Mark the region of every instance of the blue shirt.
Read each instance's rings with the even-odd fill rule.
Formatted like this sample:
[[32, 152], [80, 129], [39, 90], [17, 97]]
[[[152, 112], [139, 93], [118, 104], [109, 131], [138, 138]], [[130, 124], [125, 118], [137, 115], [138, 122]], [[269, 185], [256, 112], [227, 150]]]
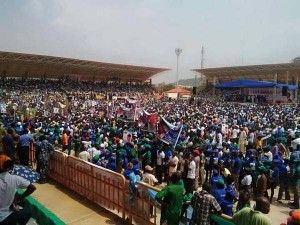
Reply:
[[233, 172], [236, 174], [240, 174], [240, 173], [242, 166], [242, 160], [238, 157], [237, 157], [234, 162]]
[[126, 179], [129, 179], [129, 175], [132, 173], [133, 173], [135, 172], [131, 169], [128, 169], [124, 171], [123, 174]]
[[117, 172], [117, 166], [115, 162], [108, 162], [106, 166], [106, 168], [115, 172]]
[[226, 193], [225, 189], [221, 189], [223, 188], [219, 189], [215, 189], [213, 193], [213, 195], [216, 199], [219, 204], [220, 206], [223, 201], [224, 201], [226, 194]]
[[300, 156], [300, 151], [299, 150], [295, 150], [295, 152], [294, 150], [290, 157], [290, 161], [292, 165], [294, 162], [294, 160], [298, 159]]
[[23, 147], [29, 147], [30, 143], [32, 143], [34, 140], [31, 135], [27, 134], [23, 134], [25, 135], [21, 135], [19, 139], [19, 145]]
[[279, 169], [276, 167], [272, 169], [270, 169], [271, 181], [277, 183], [279, 183]]
[[133, 170], [136, 176], [137, 175], [138, 175], [140, 170], [140, 166], [141, 165], [137, 164], [133, 166]]

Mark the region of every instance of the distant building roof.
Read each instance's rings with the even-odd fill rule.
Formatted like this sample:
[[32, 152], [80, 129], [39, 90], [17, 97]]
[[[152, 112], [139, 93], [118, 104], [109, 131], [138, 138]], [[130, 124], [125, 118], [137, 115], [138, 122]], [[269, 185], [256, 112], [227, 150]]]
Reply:
[[[191, 94], [191, 91], [187, 90], [183, 88], [178, 87], [178, 93], [181, 94]], [[163, 92], [166, 93], [177, 93], [177, 88], [176, 88]]]

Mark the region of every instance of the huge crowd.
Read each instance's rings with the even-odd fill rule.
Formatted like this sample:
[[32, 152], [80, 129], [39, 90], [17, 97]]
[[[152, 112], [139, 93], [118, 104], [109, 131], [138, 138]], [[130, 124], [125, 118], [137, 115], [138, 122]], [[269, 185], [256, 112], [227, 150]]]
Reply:
[[[211, 212], [228, 214], [236, 224], [271, 224], [270, 219], [265, 215], [270, 211], [270, 206], [274, 201], [291, 200], [290, 207], [294, 210], [289, 218], [289, 224], [297, 224], [296, 218], [299, 207], [300, 177], [300, 108], [294, 105], [240, 104], [228, 102], [229, 97], [220, 95], [213, 98], [204, 91], [189, 101], [181, 99], [153, 99], [154, 89], [148, 84], [134, 84], [113, 82], [109, 83], [76, 82], [66, 78], [60, 81], [50, 80], [1, 80], [0, 89], [2, 109], [0, 128], [0, 142], [2, 149], [0, 156], [0, 183], [13, 163], [29, 166], [29, 147], [31, 143], [35, 144], [37, 164], [36, 170], [40, 173], [40, 184], [48, 181], [51, 150], [59, 149], [67, 154], [73, 154], [81, 159], [123, 174], [128, 181], [134, 176], [138, 176], [145, 182], [153, 186], [158, 185], [164, 187], [155, 197], [162, 205], [161, 224], [179, 224], [187, 209], [190, 205], [193, 210], [190, 224], [209, 224], [209, 215]], [[113, 100], [115, 105], [122, 104], [126, 105], [131, 97], [138, 99], [141, 108], [148, 113], [156, 113], [175, 127], [183, 126], [176, 143], [161, 141], [156, 132], [150, 132], [136, 121], [130, 121], [119, 115], [117, 106], [108, 114], [109, 109]], [[0, 200], [0, 225], [13, 213]], [[250, 205], [250, 200], [256, 200], [255, 208]], [[125, 130], [131, 133], [125, 138], [123, 136]], [[279, 188], [278, 195], [275, 196], [275, 188]], [[29, 109], [34, 109], [33, 113], [28, 113]], [[27, 187], [28, 183], [20, 183]], [[55, 107], [59, 111], [52, 111]]]

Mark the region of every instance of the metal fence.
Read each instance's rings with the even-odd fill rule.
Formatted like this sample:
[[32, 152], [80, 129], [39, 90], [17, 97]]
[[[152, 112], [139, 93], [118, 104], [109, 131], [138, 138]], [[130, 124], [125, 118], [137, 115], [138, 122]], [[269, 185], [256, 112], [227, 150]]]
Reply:
[[[153, 225], [160, 224], [160, 207], [156, 201], [150, 197], [152, 193], [161, 191], [160, 190], [145, 183], [138, 182], [138, 187], [136, 192], [133, 196], [130, 190], [129, 184], [125, 179], [123, 175], [106, 169], [72, 156], [69, 156], [59, 151], [55, 151], [51, 153], [50, 166], [50, 177], [67, 188], [85, 197], [96, 204], [109, 210], [131, 224], [142, 224]], [[34, 144], [30, 148], [30, 162], [32, 166], [36, 164]], [[129, 200], [131, 196], [131, 202]]]

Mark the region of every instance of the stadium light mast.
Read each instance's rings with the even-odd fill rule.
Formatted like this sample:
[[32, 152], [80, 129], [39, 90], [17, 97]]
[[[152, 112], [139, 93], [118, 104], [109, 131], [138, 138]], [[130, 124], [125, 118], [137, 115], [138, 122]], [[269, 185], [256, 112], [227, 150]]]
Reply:
[[205, 61], [204, 56], [205, 52], [204, 47], [205, 46], [202, 46], [201, 53], [201, 69], [205, 68], [204, 67], [204, 59]]
[[[205, 68], [204, 67], [204, 65], [205, 57], [204, 59], [205, 51], [204, 46], [202, 46], [201, 53], [201, 69]], [[201, 82], [199, 78], [199, 87]], [[201, 76], [202, 78], [202, 73]]]
[[175, 48], [175, 52], [177, 56], [177, 68], [176, 72], [177, 76], [177, 83], [176, 88], [177, 100], [179, 97], [178, 85], [179, 81], [179, 73], [178, 68], [179, 60], [179, 56], [182, 52], [182, 49], [180, 48]]

